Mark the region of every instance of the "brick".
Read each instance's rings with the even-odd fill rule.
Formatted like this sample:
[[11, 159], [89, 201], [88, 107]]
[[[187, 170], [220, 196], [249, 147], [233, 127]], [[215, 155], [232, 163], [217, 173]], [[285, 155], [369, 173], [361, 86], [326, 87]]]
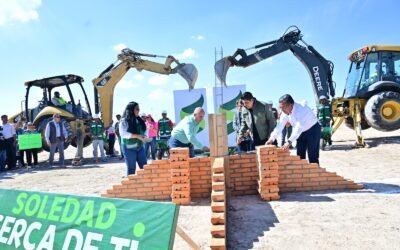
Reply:
[[213, 166], [212, 168], [212, 172], [215, 173], [223, 173], [224, 171], [224, 166], [217, 166], [219, 167]]
[[170, 198], [171, 200], [170, 195], [156, 195], [153, 197], [157, 200], [170, 200]]
[[214, 173], [212, 176], [212, 180], [216, 182], [223, 181], [225, 181], [225, 175], [223, 174]]
[[321, 175], [318, 173], [311, 173], [309, 174], [303, 174], [303, 177], [306, 178], [318, 177]]
[[269, 200], [267, 201], [274, 200], [279, 200], [280, 198], [279, 194], [277, 193], [271, 193], [269, 194], [261, 194], [260, 197], [264, 200]]
[[225, 192], [223, 191], [217, 191], [213, 190], [211, 194], [211, 197], [213, 201], [217, 202], [221, 201], [221, 202], [225, 200]]
[[214, 225], [224, 225], [225, 223], [225, 213], [223, 212], [214, 212], [216, 213], [212, 213], [211, 219], [211, 223]]
[[344, 181], [344, 178], [340, 176], [337, 176], [333, 177], [327, 177], [328, 181]]
[[211, 228], [211, 235], [214, 237], [220, 238], [224, 238], [225, 236], [225, 225], [212, 225]]
[[212, 201], [211, 204], [212, 213], [213, 212], [224, 212], [225, 210], [225, 203], [223, 202], [216, 202]]
[[223, 182], [213, 182], [212, 185], [212, 189], [218, 191], [226, 190], [225, 189], [225, 183]]
[[172, 202], [177, 204], [180, 205], [189, 205], [191, 201], [191, 199], [189, 198], [179, 198], [177, 199], [172, 199]]
[[114, 189], [110, 189], [106, 190], [107, 194], [116, 194], [121, 193], [121, 189], [116, 190]]
[[211, 238], [210, 247], [210, 249], [215, 250], [226, 250], [226, 239], [224, 238]]

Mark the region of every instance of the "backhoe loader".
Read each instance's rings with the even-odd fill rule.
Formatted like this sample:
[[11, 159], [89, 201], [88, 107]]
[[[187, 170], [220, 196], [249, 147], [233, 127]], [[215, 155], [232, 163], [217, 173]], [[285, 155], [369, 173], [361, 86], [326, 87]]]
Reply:
[[[26, 82], [25, 106], [21, 112], [9, 118], [10, 122], [14, 123], [23, 118], [28, 122], [32, 122], [42, 134], [43, 148], [47, 151], [49, 150], [44, 137], [45, 129], [48, 122], [51, 121], [53, 114], [58, 113], [61, 115], [61, 120], [68, 131], [70, 139], [65, 144], [65, 148], [70, 144], [78, 148], [76, 156], [74, 160], [79, 163], [82, 158], [82, 148], [91, 143], [90, 130], [89, 125], [92, 119], [92, 111], [84, 88], [82, 84], [84, 80], [80, 76], [69, 74], [40, 79]], [[139, 53], [128, 49], [123, 49], [118, 56], [117, 62], [112, 64], [103, 71], [97, 78], [93, 79], [94, 90], [95, 94], [95, 113], [101, 112], [104, 124], [108, 125], [112, 119], [113, 101], [113, 96], [115, 87], [122, 78], [132, 67], [139, 71], [143, 70], [166, 75], [179, 73], [187, 82], [190, 90], [193, 88], [197, 79], [198, 72], [194, 65], [181, 63], [172, 56], [165, 57], [156, 55]], [[62, 107], [54, 105], [51, 100], [52, 94], [62, 89], [67, 90], [62, 92], [68, 93], [69, 101]], [[40, 88], [42, 93], [42, 98], [36, 107], [29, 107], [30, 90], [34, 87]], [[167, 59], [164, 64], [159, 63], [143, 59], [142, 57], [163, 57]], [[85, 102], [86, 108], [82, 107], [81, 103], [73, 97], [78, 94], [82, 94]], [[73, 92], [74, 86], [79, 86], [77, 91]], [[176, 63], [175, 67], [171, 68], [172, 63]]]
[[239, 49], [232, 55], [217, 61], [214, 68], [218, 79], [226, 86], [226, 77], [228, 69], [233, 66], [246, 67], [254, 64], [285, 51], [290, 50], [306, 68], [310, 76], [317, 105], [321, 96], [332, 97], [331, 103], [334, 120], [332, 131], [333, 134], [345, 120], [348, 126], [355, 129], [356, 137], [355, 146], [360, 147], [366, 146], [361, 131], [371, 126], [381, 131], [392, 131], [400, 128], [400, 75], [400, 46], [368, 46], [352, 53], [349, 57], [351, 64], [343, 97], [335, 99], [335, 85], [332, 79], [334, 65], [303, 40], [300, 30], [295, 26], [290, 26], [279, 39], [268, 42], [252, 47], [246, 50], [263, 48], [248, 56], [245, 49]]

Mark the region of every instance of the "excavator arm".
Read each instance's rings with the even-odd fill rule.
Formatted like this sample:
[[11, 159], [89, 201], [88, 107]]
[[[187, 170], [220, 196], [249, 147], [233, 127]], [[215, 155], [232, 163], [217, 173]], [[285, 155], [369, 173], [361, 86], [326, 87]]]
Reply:
[[[276, 40], [257, 45], [248, 49], [239, 49], [231, 56], [225, 57], [215, 63], [215, 71], [218, 79], [226, 86], [226, 77], [228, 69], [234, 66], [243, 67], [247, 67], [286, 51], [290, 50], [302, 64], [306, 67], [311, 79], [316, 101], [318, 103], [320, 95], [335, 97], [335, 87], [332, 80], [333, 68], [333, 63], [327, 60], [311, 46], [305, 43], [302, 38], [301, 32], [296, 26], [292, 26], [287, 29], [289, 30], [291, 27], [295, 27], [295, 29], [285, 33], [283, 36]], [[252, 54], [247, 55], [246, 50], [261, 48], [261, 49]], [[301, 41], [304, 45], [300, 44]]]
[[[114, 89], [126, 73], [132, 68], [134, 68], [139, 71], [143, 70], [166, 75], [179, 73], [187, 82], [190, 89], [193, 89], [198, 76], [198, 72], [196, 68], [193, 64], [189, 64], [181, 63], [171, 55], [166, 57], [157, 55], [138, 53], [127, 48], [122, 50], [118, 56], [118, 60], [105, 69], [98, 77], [92, 80], [94, 86], [95, 98], [95, 112], [97, 113], [101, 112], [104, 124], [108, 126], [112, 118], [113, 102]], [[142, 59], [142, 57], [162, 57], [166, 59], [164, 64]], [[170, 67], [173, 63], [177, 64], [174, 68]]]

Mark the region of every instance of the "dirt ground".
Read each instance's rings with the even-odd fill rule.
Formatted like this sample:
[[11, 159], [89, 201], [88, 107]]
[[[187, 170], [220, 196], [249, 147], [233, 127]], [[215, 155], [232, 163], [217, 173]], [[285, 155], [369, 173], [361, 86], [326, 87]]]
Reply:
[[[366, 189], [354, 191], [343, 190], [318, 192], [283, 193], [279, 201], [267, 202], [262, 201], [256, 196], [232, 197], [228, 214], [229, 232], [228, 245], [229, 249], [400, 249], [400, 167], [398, 163], [400, 148], [400, 131], [384, 133], [371, 129], [364, 131], [369, 148], [351, 149], [354, 136], [352, 131], [343, 126], [334, 136], [334, 145], [330, 151], [321, 152], [321, 166], [340, 175], [364, 184]], [[20, 169], [0, 175], [0, 188], [22, 189], [29, 190], [93, 196], [98, 196], [113, 185], [120, 183], [125, 173], [124, 162], [113, 159], [103, 164], [88, 164], [82, 167], [73, 167], [69, 166], [65, 169], [47, 168], [43, 162], [39, 169]], [[178, 224], [204, 249], [208, 249], [210, 237], [210, 200], [194, 200], [192, 206], [181, 206]], [[180, 237], [176, 235], [174, 249], [190, 249]], [[66, 158], [71, 160], [75, 152], [72, 147], [66, 151]], [[84, 154], [87, 159], [91, 158], [91, 147], [86, 147]], [[42, 153], [39, 160], [46, 161], [47, 153]]]

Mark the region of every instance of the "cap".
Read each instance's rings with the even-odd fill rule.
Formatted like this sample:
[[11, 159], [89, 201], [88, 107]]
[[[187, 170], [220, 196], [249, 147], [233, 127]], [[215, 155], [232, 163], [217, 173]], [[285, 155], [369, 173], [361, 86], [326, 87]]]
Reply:
[[141, 116], [142, 117], [146, 117], [147, 116], [146, 113], [141, 113], [140, 117]]
[[167, 112], [168, 111], [164, 110], [163, 109], [162, 114], [167, 114]]
[[151, 114], [149, 114], [145, 115], [146, 119], [148, 117], [152, 118]]
[[28, 126], [32, 126], [34, 124], [32, 122], [28, 122], [27, 125]]
[[94, 114], [93, 117], [93, 119], [99, 119], [100, 117], [100, 115], [98, 114]]
[[319, 98], [319, 100], [327, 99], [325, 95], [321, 95]]
[[267, 102], [266, 100], [266, 104], [268, 104], [273, 105], [273, 101], [272, 100], [268, 100]]

